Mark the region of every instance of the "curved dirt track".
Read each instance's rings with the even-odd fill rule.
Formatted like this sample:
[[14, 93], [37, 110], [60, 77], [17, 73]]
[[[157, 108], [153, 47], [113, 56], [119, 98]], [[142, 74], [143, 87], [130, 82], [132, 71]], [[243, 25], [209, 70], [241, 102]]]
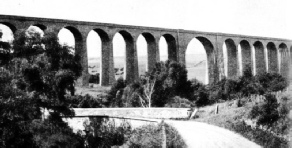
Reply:
[[237, 134], [231, 131], [215, 126], [204, 123], [192, 121], [180, 121], [166, 120], [165, 122], [175, 127], [185, 141], [188, 147], [191, 148], [256, 148], [260, 147], [260, 146]]

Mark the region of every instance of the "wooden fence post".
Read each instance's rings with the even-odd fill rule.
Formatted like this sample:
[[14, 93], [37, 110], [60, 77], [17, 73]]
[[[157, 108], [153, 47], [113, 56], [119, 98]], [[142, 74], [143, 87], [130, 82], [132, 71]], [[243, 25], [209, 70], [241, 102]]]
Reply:
[[219, 113], [219, 105], [217, 103], [215, 110], [215, 115]]
[[165, 124], [163, 119], [161, 123], [162, 125], [162, 148], [166, 148], [166, 137]]

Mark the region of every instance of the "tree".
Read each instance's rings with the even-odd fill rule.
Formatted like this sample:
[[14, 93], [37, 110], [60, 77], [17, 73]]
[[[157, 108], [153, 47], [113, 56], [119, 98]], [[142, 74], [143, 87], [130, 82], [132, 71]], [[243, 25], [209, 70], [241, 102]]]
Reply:
[[252, 109], [249, 114], [249, 117], [252, 119], [257, 119], [257, 124], [262, 125], [266, 125], [270, 126], [280, 118], [280, 116], [278, 110], [279, 103], [277, 101], [276, 97], [273, 95], [267, 94], [269, 95], [265, 95], [265, 102], [258, 105], [255, 105]]
[[144, 77], [140, 77], [140, 80], [135, 82], [127, 87], [123, 98], [132, 100], [127, 102], [135, 103], [130, 106], [136, 106], [137, 102], [139, 105], [137, 106], [151, 107], [153, 106], [158, 107], [162, 107], [170, 101], [173, 97], [178, 96], [182, 98], [191, 98], [193, 92], [191, 86], [191, 82], [187, 78], [187, 71], [184, 65], [174, 61], [168, 61], [164, 62], [156, 63], [155, 68], [150, 73], [146, 73]]
[[126, 84], [124, 80], [122, 79], [124, 78], [119, 78], [113, 85], [111, 88], [111, 89], [108, 94], [107, 99], [108, 102], [107, 105], [113, 107], [122, 107], [123, 105], [122, 94], [123, 96], [124, 89], [126, 86]]
[[275, 92], [284, 90], [289, 84], [288, 83], [286, 79], [286, 78], [281, 75], [277, 73], [264, 73], [256, 76], [256, 80], [262, 85], [263, 89], [265, 89], [266, 92]]
[[195, 102], [196, 106], [203, 106], [208, 104], [211, 103], [209, 99], [209, 95], [208, 88], [202, 83], [196, 79], [192, 79], [191, 82], [192, 82], [192, 86], [191, 86], [193, 90], [193, 96], [190, 100]]
[[155, 91], [154, 88], [156, 82], [156, 78], [153, 78], [152, 80], [148, 77], [146, 77], [142, 79], [143, 83], [142, 81], [142, 88], [138, 94], [142, 107], [147, 107], [151, 108], [152, 100], [152, 95], [154, 92]]
[[87, 139], [87, 143], [89, 148], [103, 147], [105, 148], [113, 146], [120, 146], [124, 144], [128, 139], [127, 139], [130, 135], [132, 130], [130, 124], [124, 121], [121, 123], [114, 123], [116, 122], [107, 118], [100, 119], [102, 118], [97, 118], [91, 117], [90, 119], [90, 123], [84, 123], [85, 129], [87, 129], [88, 130], [86, 135]]
[[[62, 146], [69, 141], [73, 141], [79, 136], [74, 134], [67, 124], [62, 121], [61, 115], [71, 116], [75, 113], [68, 107], [66, 100], [67, 96], [74, 95], [74, 83], [81, 74], [80, 56], [72, 54], [71, 49], [65, 46], [61, 46], [56, 35], [48, 33], [42, 38], [39, 33], [31, 32], [22, 32], [16, 37], [10, 50], [14, 52], [5, 52], [10, 57], [4, 65], [2, 65], [0, 95], [0, 125], [0, 135], [1, 147], [21, 147], [25, 146], [30, 147], [55, 147]], [[50, 117], [44, 120], [41, 119], [41, 108], [46, 108], [50, 111]]]

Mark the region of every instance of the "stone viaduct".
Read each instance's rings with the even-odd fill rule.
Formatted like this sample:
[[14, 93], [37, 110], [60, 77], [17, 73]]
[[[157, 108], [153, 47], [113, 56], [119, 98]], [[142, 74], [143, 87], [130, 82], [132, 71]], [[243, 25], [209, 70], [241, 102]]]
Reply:
[[[266, 72], [277, 72], [288, 77], [289, 66], [291, 59], [292, 41], [284, 39], [242, 35], [221, 33], [203, 32], [178, 29], [171, 29], [148, 27], [123, 25], [103, 23], [78, 21], [29, 17], [4, 15], [0, 15], [0, 23], [9, 27], [16, 36], [18, 32], [28, 29], [31, 26], [36, 26], [43, 30], [45, 35], [48, 32], [52, 32], [57, 35], [63, 27], [71, 31], [75, 39], [75, 54], [79, 54], [82, 60], [83, 72], [82, 77], [78, 80], [80, 85], [88, 85], [88, 63], [86, 41], [89, 32], [93, 30], [100, 36], [102, 44], [100, 81], [103, 86], [112, 84], [115, 80], [113, 53], [113, 38], [116, 33], [120, 33], [123, 37], [126, 44], [125, 70], [124, 77], [130, 83], [139, 77], [138, 70], [138, 62], [136, 41], [139, 35], [143, 35], [146, 39], [148, 51], [148, 57], [147, 70], [150, 71], [159, 60], [159, 48], [158, 44], [161, 37], [165, 38], [168, 45], [168, 59], [180, 62], [185, 63], [186, 50], [190, 41], [195, 38], [201, 42], [205, 49], [207, 54], [208, 78], [210, 84], [224, 77], [233, 78], [240, 76], [242, 73], [244, 65], [250, 64], [254, 74]], [[227, 50], [227, 65], [224, 64], [223, 47], [224, 42]], [[238, 53], [240, 47], [241, 51], [241, 58]]]

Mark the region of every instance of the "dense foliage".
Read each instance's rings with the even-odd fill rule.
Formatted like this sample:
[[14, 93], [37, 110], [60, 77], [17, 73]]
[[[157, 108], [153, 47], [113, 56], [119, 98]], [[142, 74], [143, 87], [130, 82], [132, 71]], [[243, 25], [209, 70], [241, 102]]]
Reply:
[[[5, 46], [8, 44], [2, 44], [0, 56], [5, 58], [1, 58], [0, 87], [0, 147], [40, 147], [44, 148], [59, 147], [107, 147], [124, 144], [131, 131], [127, 125], [118, 127], [112, 123], [97, 119], [91, 119], [90, 124], [85, 127], [89, 129], [85, 136], [80, 133], [73, 133], [72, 129], [62, 120], [61, 116], [71, 116], [75, 114], [69, 107], [81, 107], [85, 108], [90, 107], [117, 106], [121, 106], [121, 100], [124, 88], [126, 84], [122, 79], [117, 81], [117, 83], [113, 86], [106, 99], [96, 99], [88, 95], [82, 96], [78, 95], [74, 97], [74, 84], [76, 80], [81, 74], [80, 58], [72, 52], [71, 48], [60, 45], [56, 36], [47, 32], [43, 38], [40, 34], [32, 32], [24, 32], [16, 37], [12, 46]], [[45, 109], [49, 110], [49, 116], [45, 119], [42, 113]]]
[[123, 106], [122, 97], [124, 90], [125, 86], [126, 88], [126, 82], [122, 79], [124, 78], [119, 78], [113, 85], [111, 88], [111, 89], [108, 94], [107, 98], [109, 103], [108, 102], [108, 106], [115, 107], [121, 107]]
[[100, 95], [96, 97], [94, 97], [90, 95], [87, 94], [84, 96], [81, 95], [67, 96], [66, 100], [66, 104], [67, 102], [71, 108], [99, 108], [106, 107], [107, 103], [108, 105], [107, 99], [105, 95]]
[[[68, 146], [77, 147], [83, 145], [79, 141], [80, 136], [72, 133], [72, 130], [62, 120], [60, 115], [72, 116], [75, 113], [70, 110], [66, 101], [66, 95], [74, 95], [74, 85], [75, 81], [81, 74], [81, 70], [80, 59], [78, 55], [74, 55], [69, 47], [59, 45], [57, 36], [51, 33], [47, 33], [43, 38], [39, 33], [27, 31], [19, 34], [13, 42], [12, 46], [2, 45], [1, 52], [1, 63], [0, 79], [1, 83], [0, 88], [0, 147], [61, 147]], [[50, 115], [47, 119], [42, 119], [41, 112], [44, 108], [51, 110]]]
[[[152, 124], [148, 124], [133, 130], [128, 142], [128, 146], [131, 148], [143, 147], [147, 148], [158, 147], [162, 147], [162, 136], [162, 124], [156, 125]], [[166, 143], [166, 147], [175, 148], [185, 148], [187, 147], [184, 141], [181, 136], [174, 127], [171, 126], [167, 124], [163, 124], [165, 125]]]
[[[224, 78], [217, 82], [209, 85], [205, 85], [195, 79], [189, 80], [187, 78], [187, 71], [184, 65], [173, 61], [158, 62], [155, 67], [151, 72], [147, 73], [143, 76], [141, 76], [139, 80], [131, 84], [126, 84], [124, 80], [120, 79], [113, 85], [108, 97], [109, 106], [124, 107], [182, 107], [203, 106], [223, 101], [247, 97], [248, 98], [253, 95], [262, 95], [283, 90], [288, 86], [287, 80], [279, 74], [275, 73], [265, 73], [253, 76], [251, 68], [247, 66], [244, 71], [242, 76], [236, 79], [228, 79]], [[189, 105], [180, 105], [185, 101]]]
[[96, 118], [92, 117], [91, 119], [90, 117], [90, 123], [86, 124], [85, 123], [86, 134], [86, 138], [87, 144], [86, 144], [89, 148], [93, 148], [100, 147], [108, 148], [112, 146], [120, 146], [127, 142], [129, 136], [130, 136], [132, 130], [130, 125], [126, 122], [122, 122], [121, 124], [118, 124], [113, 121], [106, 118]]
[[257, 126], [262, 126], [263, 128], [279, 135], [287, 135], [289, 131], [289, 128], [291, 124], [291, 121], [287, 115], [288, 115], [289, 111], [289, 107], [287, 103], [287, 99], [288, 98], [284, 97], [278, 100], [274, 95], [269, 94], [265, 96], [265, 100], [254, 105], [250, 111], [248, 112], [248, 116], [249, 118], [254, 120], [255, 121]]
[[[235, 99], [238, 99], [246, 97], [248, 98], [253, 95], [261, 95], [270, 94], [270, 93], [284, 90], [288, 85], [287, 81], [284, 77], [279, 74], [275, 73], [264, 73], [254, 76], [252, 74], [251, 68], [247, 67], [243, 73], [243, 75], [237, 79], [227, 79], [225, 78], [216, 83], [212, 84], [208, 86], [201, 85], [197, 83], [193, 83], [195, 87], [193, 87], [195, 92], [195, 98], [197, 106], [203, 106], [208, 104], [212, 104], [217, 102]], [[204, 99], [200, 99], [202, 98], [197, 96], [200, 94], [199, 96], [203, 96]]]
[[[144, 74], [146, 76], [141, 76], [139, 81], [134, 82], [133, 84], [129, 84], [126, 89], [124, 94], [123, 101], [128, 106], [144, 106], [143, 103], [149, 106], [154, 107], [164, 107], [173, 97], [178, 96], [182, 98], [191, 98], [192, 94], [191, 82], [187, 78], [187, 71], [184, 65], [173, 61], [168, 61], [164, 62], [157, 63], [155, 67], [152, 72]], [[153, 86], [153, 91], [151, 91], [151, 86]]]
[[264, 125], [271, 125], [278, 120], [280, 116], [278, 110], [279, 102], [278, 104], [276, 97], [272, 95], [266, 95], [265, 97], [265, 101], [262, 103], [255, 105], [250, 112], [250, 114], [249, 115], [251, 119], [257, 119], [257, 124]]
[[253, 128], [243, 122], [238, 122], [234, 124], [233, 123], [231, 129], [238, 133], [239, 133], [245, 137], [266, 148], [288, 148], [289, 146], [289, 144], [284, 138], [278, 137], [267, 131], [264, 131], [258, 128]]

